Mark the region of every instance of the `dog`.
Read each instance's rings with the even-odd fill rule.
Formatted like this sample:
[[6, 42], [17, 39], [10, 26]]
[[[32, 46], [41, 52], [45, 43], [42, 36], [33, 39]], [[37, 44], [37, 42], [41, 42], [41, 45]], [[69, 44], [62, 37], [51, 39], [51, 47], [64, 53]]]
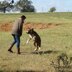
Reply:
[[40, 50], [41, 46], [41, 39], [37, 32], [33, 30], [35, 29], [32, 29], [34, 28], [30, 29], [25, 33], [29, 34], [29, 38], [26, 42], [27, 45], [32, 38], [34, 42], [34, 46], [36, 47], [35, 50], [36, 51]]

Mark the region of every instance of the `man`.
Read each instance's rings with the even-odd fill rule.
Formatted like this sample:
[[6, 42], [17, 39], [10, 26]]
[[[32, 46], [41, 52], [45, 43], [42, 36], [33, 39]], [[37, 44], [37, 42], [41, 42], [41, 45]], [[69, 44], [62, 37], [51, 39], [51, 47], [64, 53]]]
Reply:
[[20, 38], [22, 34], [22, 32], [24, 21], [26, 18], [23, 14], [18, 20], [16, 20], [14, 24], [12, 29], [12, 33], [11, 33], [14, 39], [14, 41], [13, 42], [8, 50], [9, 52], [13, 53], [12, 48], [14, 45], [15, 43], [17, 47], [17, 51], [19, 55], [20, 53]]

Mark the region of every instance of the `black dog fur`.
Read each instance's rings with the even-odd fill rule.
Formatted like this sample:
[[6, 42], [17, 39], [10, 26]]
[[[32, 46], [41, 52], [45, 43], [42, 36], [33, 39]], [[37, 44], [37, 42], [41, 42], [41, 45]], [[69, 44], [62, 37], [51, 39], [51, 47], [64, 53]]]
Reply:
[[27, 44], [32, 38], [34, 41], [34, 46], [37, 48], [34, 50], [38, 51], [41, 47], [41, 39], [37, 32], [35, 31], [34, 31], [33, 27], [32, 29], [29, 29], [27, 33], [28, 35], [29, 33], [29, 39], [27, 40]]

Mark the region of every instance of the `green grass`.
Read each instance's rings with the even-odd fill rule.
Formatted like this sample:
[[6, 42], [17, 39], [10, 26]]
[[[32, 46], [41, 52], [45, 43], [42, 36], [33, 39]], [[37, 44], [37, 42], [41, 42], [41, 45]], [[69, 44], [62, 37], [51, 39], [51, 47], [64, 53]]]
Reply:
[[27, 18], [26, 22], [30, 22], [41, 23], [51, 23], [49, 22], [54, 23], [71, 23], [72, 21], [71, 22], [72, 17], [72, 13], [68, 12], [66, 13], [26, 13], [12, 14], [0, 14], [0, 22], [12, 22], [16, 19], [22, 15], [25, 15]]
[[[53, 28], [43, 29], [35, 29], [39, 34], [40, 35], [42, 40], [42, 44], [41, 51], [44, 51], [44, 54], [37, 54], [33, 53], [34, 51], [33, 41], [27, 45], [25, 45], [26, 39], [27, 41], [28, 35], [27, 36], [26, 31], [23, 31], [23, 34], [21, 38], [21, 55], [17, 55], [17, 50], [15, 45], [13, 48], [14, 53], [12, 54], [7, 51], [9, 47], [12, 42], [12, 37], [10, 33], [11, 32], [6, 32], [0, 31], [0, 70], [3, 71], [14, 71], [12, 72], [19, 71], [23, 71], [27, 72], [28, 71], [39, 72], [43, 71], [44, 72], [55, 72], [54, 68], [50, 65], [52, 60], [55, 61], [57, 56], [61, 54], [62, 53], [67, 53], [67, 54], [69, 57], [72, 56], [72, 13], [43, 13], [39, 14], [33, 13], [24, 13], [27, 17], [26, 23], [27, 22], [43, 23], [55, 23], [53, 24], [57, 23], [61, 25], [58, 26]], [[0, 23], [7, 22], [12, 22], [18, 17], [23, 14], [1, 14], [0, 15]]]

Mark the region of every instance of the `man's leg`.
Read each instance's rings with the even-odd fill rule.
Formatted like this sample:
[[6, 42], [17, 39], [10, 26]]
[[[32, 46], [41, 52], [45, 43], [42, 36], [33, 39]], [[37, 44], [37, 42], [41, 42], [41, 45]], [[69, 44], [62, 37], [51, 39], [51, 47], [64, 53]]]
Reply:
[[20, 36], [16, 35], [15, 38], [16, 38], [17, 48], [18, 54], [20, 54]]
[[9, 49], [8, 50], [8, 51], [13, 53], [12, 48], [16, 42], [16, 39], [14, 34], [13, 36], [14, 40]]

